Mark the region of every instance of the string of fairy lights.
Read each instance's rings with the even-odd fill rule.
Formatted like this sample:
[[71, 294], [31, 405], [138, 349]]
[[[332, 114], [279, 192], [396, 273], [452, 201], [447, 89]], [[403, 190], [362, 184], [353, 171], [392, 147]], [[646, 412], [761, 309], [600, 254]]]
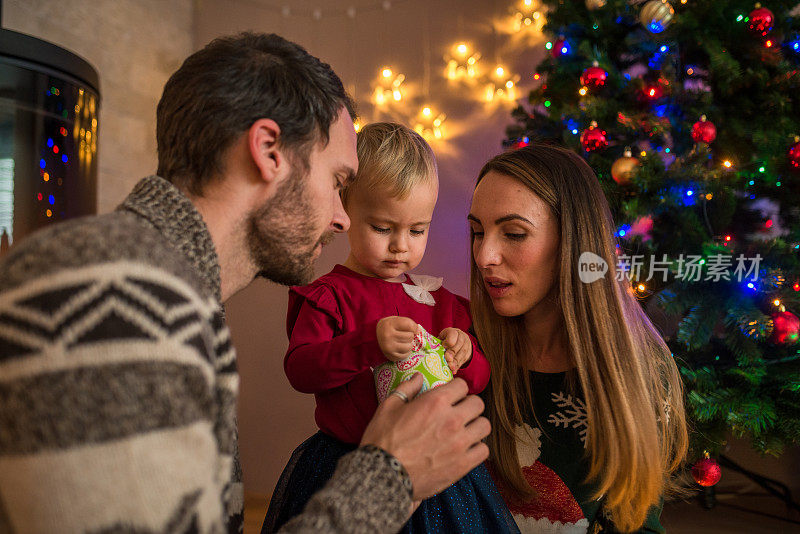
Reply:
[[[517, 86], [521, 77], [500, 61], [489, 61], [475, 45], [468, 41], [459, 41], [452, 44], [443, 56], [439, 71], [442, 77], [454, 86], [460, 86], [471, 100], [488, 104], [515, 103], [519, 95]], [[409, 97], [407, 77], [389, 65], [380, 67], [372, 83], [371, 102], [379, 112], [391, 111], [410, 125], [428, 141], [444, 140], [447, 133], [445, 122], [448, 115], [434, 106], [427, 94]], [[540, 34], [545, 21], [545, 16], [536, 0], [520, 0], [510, 7], [506, 14], [496, 21], [496, 26], [500, 26], [506, 34]], [[362, 126], [356, 123], [357, 130]]]

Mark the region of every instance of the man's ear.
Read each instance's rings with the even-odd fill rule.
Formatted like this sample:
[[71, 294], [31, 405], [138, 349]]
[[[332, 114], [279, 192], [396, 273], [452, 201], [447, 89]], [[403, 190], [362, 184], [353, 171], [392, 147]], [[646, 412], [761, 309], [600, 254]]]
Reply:
[[288, 161], [279, 146], [280, 128], [274, 120], [263, 117], [252, 124], [247, 133], [249, 151], [254, 163], [259, 170], [264, 181], [274, 182], [280, 174], [288, 170]]

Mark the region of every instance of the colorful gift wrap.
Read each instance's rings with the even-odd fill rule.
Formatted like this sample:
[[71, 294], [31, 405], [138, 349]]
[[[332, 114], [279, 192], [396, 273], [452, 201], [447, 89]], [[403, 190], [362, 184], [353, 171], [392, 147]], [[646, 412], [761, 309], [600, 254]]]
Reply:
[[418, 326], [418, 330], [415, 336], [411, 357], [397, 362], [386, 362], [374, 368], [374, 374], [378, 401], [382, 402], [402, 382], [411, 378], [415, 372], [419, 372], [423, 377], [423, 384], [420, 393], [447, 383], [453, 379], [453, 375], [444, 357], [445, 351], [441, 341], [427, 332], [422, 326]]

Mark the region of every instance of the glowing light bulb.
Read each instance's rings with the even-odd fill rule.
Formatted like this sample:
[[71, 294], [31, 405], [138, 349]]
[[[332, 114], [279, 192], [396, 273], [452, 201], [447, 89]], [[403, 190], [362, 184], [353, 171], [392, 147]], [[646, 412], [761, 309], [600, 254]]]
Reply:
[[726, 160], [723, 162], [723, 166], [727, 167], [725, 168], [730, 168], [732, 166], [732, 162], [728, 160]]
[[503, 68], [504, 67], [497, 67], [495, 72], [498, 77], [502, 77], [503, 76], [505, 72]]
[[431, 109], [428, 107], [424, 107], [422, 111], [422, 114], [426, 116], [430, 116], [431, 114]]
[[512, 80], [511, 82], [510, 80], [506, 82], [505, 86], [509, 89], [513, 88], [514, 84]]
[[587, 93], [587, 88], [585, 87], [583, 87], [579, 90], [579, 94], [582, 96], [586, 95]]
[[382, 76], [385, 78], [390, 78], [392, 75], [392, 70], [388, 68], [384, 68], [382, 71]]
[[458, 45], [457, 46], [457, 52], [462, 55], [466, 55], [466, 54], [468, 50], [467, 45], [463, 43], [462, 43]]
[[781, 305], [781, 301], [779, 299], [775, 299], [773, 302], [773, 305], [776, 306], [776, 307]]

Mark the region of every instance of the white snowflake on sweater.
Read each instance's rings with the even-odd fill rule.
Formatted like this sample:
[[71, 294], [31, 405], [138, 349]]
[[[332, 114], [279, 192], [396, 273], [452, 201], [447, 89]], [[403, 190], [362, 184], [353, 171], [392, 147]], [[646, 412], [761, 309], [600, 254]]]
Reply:
[[551, 394], [553, 402], [560, 408], [564, 409], [564, 411], [559, 411], [550, 415], [547, 421], [553, 424], [557, 427], [572, 428], [580, 429], [579, 435], [585, 448], [586, 442], [588, 426], [588, 418], [586, 408], [584, 402], [579, 398], [560, 392]]

